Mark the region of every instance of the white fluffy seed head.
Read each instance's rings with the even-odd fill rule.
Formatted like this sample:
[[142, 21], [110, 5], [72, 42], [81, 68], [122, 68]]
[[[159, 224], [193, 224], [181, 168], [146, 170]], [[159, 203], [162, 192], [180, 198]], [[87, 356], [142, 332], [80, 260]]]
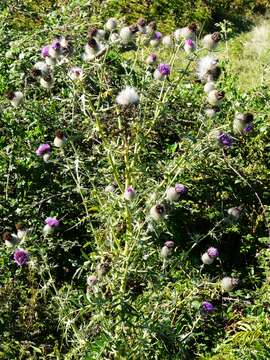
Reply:
[[48, 161], [50, 157], [50, 153], [45, 153], [43, 156], [43, 158], [44, 162], [48, 162]]
[[121, 91], [118, 95], [116, 99], [116, 102], [120, 105], [125, 106], [129, 105], [136, 104], [139, 102], [139, 96], [135, 88], [128, 86], [126, 88]]
[[198, 76], [201, 81], [205, 81], [205, 80], [208, 76], [209, 71], [210, 71], [217, 67], [218, 61], [218, 60], [216, 57], [209, 55], [200, 59], [198, 66], [197, 72]]

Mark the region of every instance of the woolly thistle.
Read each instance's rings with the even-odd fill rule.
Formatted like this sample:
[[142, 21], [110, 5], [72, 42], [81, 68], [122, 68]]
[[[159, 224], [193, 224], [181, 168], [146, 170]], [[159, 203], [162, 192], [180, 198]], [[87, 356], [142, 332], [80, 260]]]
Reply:
[[139, 96], [135, 88], [129, 86], [125, 86], [127, 87], [121, 91], [116, 98], [116, 102], [120, 105], [122, 106], [126, 106], [134, 104], [137, 104], [139, 101]]

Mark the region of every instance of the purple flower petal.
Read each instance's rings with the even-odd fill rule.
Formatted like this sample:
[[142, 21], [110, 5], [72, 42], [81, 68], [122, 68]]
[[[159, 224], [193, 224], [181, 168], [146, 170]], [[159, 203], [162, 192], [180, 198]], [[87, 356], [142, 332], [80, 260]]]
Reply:
[[17, 264], [17, 265], [21, 266], [26, 264], [27, 263], [29, 259], [29, 255], [25, 250], [21, 249], [16, 249], [14, 253], [14, 259]]
[[50, 145], [48, 144], [41, 144], [36, 151], [36, 153], [38, 156], [42, 156], [47, 153], [50, 153], [51, 149]]
[[51, 227], [58, 227], [60, 222], [56, 218], [52, 217], [48, 217], [47, 219], [46, 217], [45, 223]]
[[169, 75], [171, 70], [170, 71], [170, 66], [167, 64], [162, 63], [158, 65], [158, 70], [161, 74], [165, 76]]

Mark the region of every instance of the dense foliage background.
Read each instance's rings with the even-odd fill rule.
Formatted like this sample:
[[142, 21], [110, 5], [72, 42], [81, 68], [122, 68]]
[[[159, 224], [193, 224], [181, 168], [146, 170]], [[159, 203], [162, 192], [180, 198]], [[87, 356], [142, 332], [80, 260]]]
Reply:
[[[13, 260], [14, 248], [7, 248], [3, 241], [0, 248], [0, 358], [9, 359], [268, 359], [270, 354], [269, 279], [269, 146], [270, 80], [269, 57], [270, 24], [266, 20], [250, 32], [239, 35], [239, 26], [252, 26], [256, 14], [265, 12], [269, 6], [267, 1], [141, 1], [139, 7], [136, 1], [30, 1], [1, 3], [0, 91], [2, 95], [0, 126], [0, 187], [1, 233], [7, 231], [16, 232], [15, 224], [22, 221], [29, 230], [27, 238], [21, 246], [29, 252], [30, 260], [26, 266], [19, 267]], [[205, 116], [206, 96], [196, 74], [198, 59], [208, 53], [204, 49], [189, 58], [180, 46], [168, 50], [161, 47], [156, 51], [160, 62], [170, 63], [172, 72], [168, 80], [161, 83], [153, 80], [153, 70], [145, 65], [145, 57], [154, 50], [145, 46], [126, 52], [121, 46], [111, 45], [104, 57], [87, 63], [81, 57], [89, 26], [101, 27], [110, 15], [118, 18], [121, 24], [130, 24], [143, 15], [148, 21], [156, 19], [160, 32], [167, 34], [191, 21], [198, 22], [201, 32], [222, 30], [223, 42], [214, 54], [219, 57], [222, 70], [218, 85], [227, 95], [216, 118], [210, 119]], [[31, 78], [31, 68], [40, 59], [40, 49], [59, 35], [71, 35], [74, 50], [68, 61], [53, 68], [54, 86], [48, 91]], [[244, 135], [234, 135], [232, 129], [233, 119], [236, 111], [254, 113], [254, 130]], [[140, 95], [140, 103], [124, 110], [115, 103], [116, 95], [127, 85], [135, 87]], [[165, 201], [165, 189], [177, 183], [185, 184], [189, 193], [174, 205]], [[26, 100], [19, 108], [13, 108], [3, 94], [10, 88], [22, 91]], [[218, 247], [220, 255], [214, 264], [201, 268], [201, 254], [210, 246]], [[160, 202], [165, 203], [168, 217], [157, 223], [151, 220], [149, 214], [151, 207]], [[60, 227], [50, 236], [43, 236], [44, 219], [50, 215], [61, 219]], [[225, 275], [239, 279], [237, 287], [228, 294], [221, 290], [220, 281]], [[49, 163], [44, 162], [35, 152], [41, 143], [50, 143], [53, 148]], [[219, 146], [216, 137], [217, 130], [233, 135], [233, 146], [225, 149]], [[63, 149], [53, 147], [54, 132], [60, 127], [64, 132], [68, 142]], [[67, 75], [71, 66], [82, 66], [84, 73], [84, 81], [75, 83]], [[160, 252], [166, 240], [173, 240], [175, 245], [172, 255], [165, 260], [161, 258]], [[130, 203], [123, 198], [124, 188], [131, 184], [136, 190], [136, 198]], [[227, 217], [230, 207], [242, 207], [241, 217], [235, 221]], [[202, 301], [211, 301], [215, 309], [211, 314], [202, 311]], [[98, 281], [92, 290], [86, 287], [88, 275], [97, 275]], [[115, 192], [105, 191], [107, 185], [115, 184]]]

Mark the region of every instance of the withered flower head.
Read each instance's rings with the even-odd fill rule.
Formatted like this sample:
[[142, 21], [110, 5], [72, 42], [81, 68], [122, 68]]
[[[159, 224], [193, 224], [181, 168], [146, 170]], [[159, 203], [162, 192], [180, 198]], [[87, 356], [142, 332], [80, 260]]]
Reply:
[[15, 96], [15, 95], [14, 91], [10, 90], [8, 90], [5, 94], [6, 98], [9, 100], [13, 100]]
[[132, 24], [129, 28], [129, 30], [133, 33], [139, 32], [138, 31], [138, 27], [135, 23], [133, 26]]
[[65, 138], [64, 137], [64, 133], [61, 131], [63, 130], [57, 129], [55, 133], [55, 136], [61, 139]]
[[17, 230], [20, 230], [24, 228], [23, 223], [19, 222], [21, 223], [17, 223], [15, 226]]
[[12, 241], [12, 236], [10, 232], [9, 231], [5, 231], [3, 234], [3, 236], [2, 236], [4, 241]]
[[95, 27], [91, 28], [88, 30], [88, 36], [91, 38], [97, 35], [98, 29]]
[[212, 40], [215, 42], [219, 42], [221, 39], [221, 34], [218, 32], [214, 32], [211, 36]]
[[196, 32], [198, 28], [197, 24], [194, 22], [193, 22], [188, 25], [188, 29], [193, 32]]
[[97, 49], [97, 43], [95, 39], [94, 38], [90, 38], [88, 42], [88, 44], [90, 47], [95, 49], [96, 47]]
[[141, 18], [140, 18], [137, 22], [138, 25], [143, 27], [146, 26], [146, 22], [145, 19]]
[[154, 32], [157, 28], [157, 25], [155, 21], [151, 21], [153, 22], [150, 22], [148, 26], [154, 30]]

